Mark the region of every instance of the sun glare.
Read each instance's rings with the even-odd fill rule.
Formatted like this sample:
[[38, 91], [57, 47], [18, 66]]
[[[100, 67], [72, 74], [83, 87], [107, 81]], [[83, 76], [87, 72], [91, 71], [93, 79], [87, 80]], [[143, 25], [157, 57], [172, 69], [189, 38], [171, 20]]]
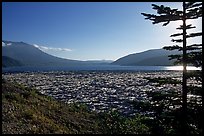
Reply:
[[[172, 70], [181, 71], [183, 70], [183, 66], [170, 66], [165, 68], [168, 70]], [[201, 70], [200, 66], [199, 68], [192, 66], [187, 66], [187, 70]]]

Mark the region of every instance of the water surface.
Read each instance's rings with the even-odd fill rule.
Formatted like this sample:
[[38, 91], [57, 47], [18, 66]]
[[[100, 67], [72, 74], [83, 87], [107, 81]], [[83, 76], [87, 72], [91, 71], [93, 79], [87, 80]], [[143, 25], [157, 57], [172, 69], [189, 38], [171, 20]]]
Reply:
[[[110, 65], [84, 65], [80, 66], [72, 66], [58, 67], [56, 66], [52, 67], [40, 66], [42, 67], [28, 66], [12, 67], [6, 68], [2, 68], [2, 72], [28, 72], [45, 71], [73, 71], [88, 70], [86, 71], [95, 70], [109, 70], [113, 71], [117, 70], [124, 71], [160, 71], [167, 70], [167, 71], [171, 70], [176, 71], [180, 71], [182, 70], [182, 66], [128, 66]], [[198, 68], [192, 66], [188, 66], [187, 69], [188, 70], [200, 70], [202, 69]]]

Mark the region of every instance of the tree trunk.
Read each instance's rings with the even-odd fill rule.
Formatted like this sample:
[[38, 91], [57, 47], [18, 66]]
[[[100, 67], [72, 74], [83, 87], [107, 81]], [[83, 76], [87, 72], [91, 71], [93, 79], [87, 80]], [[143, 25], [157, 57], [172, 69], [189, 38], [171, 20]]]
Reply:
[[187, 129], [187, 121], [186, 123], [187, 117], [187, 72], [186, 67], [187, 65], [186, 60], [187, 56], [186, 51], [186, 9], [185, 2], [183, 2], [183, 74], [182, 89], [182, 133], [185, 134], [186, 134], [188, 130]]

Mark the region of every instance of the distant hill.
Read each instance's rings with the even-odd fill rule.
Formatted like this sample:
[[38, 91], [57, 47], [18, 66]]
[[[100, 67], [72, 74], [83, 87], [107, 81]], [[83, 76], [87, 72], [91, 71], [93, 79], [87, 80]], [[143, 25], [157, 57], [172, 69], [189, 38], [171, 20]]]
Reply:
[[5, 67], [19, 66], [22, 66], [23, 64], [21, 62], [6, 56], [2, 56], [2, 66]]
[[2, 56], [6, 56], [21, 62], [23, 65], [30, 66], [67, 66], [78, 65], [85, 62], [82, 61], [79, 61], [75, 60], [65, 59], [53, 56], [48, 54], [44, 52], [32, 45], [22, 42], [3, 41], [2, 42]]
[[148, 50], [143, 52], [132, 54], [122, 57], [110, 64], [118, 65], [131, 66], [164, 66], [173, 65], [173, 60], [170, 61], [168, 58], [168, 55], [175, 54], [180, 54], [180, 52], [178, 51], [170, 51], [162, 49], [151, 49], [153, 50]]
[[[21, 65], [28, 66], [69, 66], [79, 66], [84, 65], [103, 64], [108, 64], [112, 62], [111, 60], [97, 60], [83, 61], [67, 59], [56, 57], [46, 53], [42, 51], [33, 45], [27, 44], [29, 43], [20, 42], [6, 41], [2, 41], [2, 56], [5, 56], [17, 61], [21, 62]], [[4, 61], [4, 65], [6, 63], [10, 63], [10, 60], [9, 62], [5, 62], [9, 59], [5, 59]], [[8, 66], [10, 66], [9, 64]], [[19, 64], [18, 66], [20, 66]]]
[[168, 55], [173, 54], [179, 54], [179, 52], [177, 51], [169, 51], [162, 49], [155, 49], [146, 51], [139, 53], [132, 54], [122, 57], [117, 60], [113, 62], [110, 60], [97, 60], [83, 61], [67, 59], [56, 57], [46, 53], [42, 51], [33, 45], [27, 44], [29, 43], [20, 42], [6, 41], [2, 41], [2, 56], [5, 56], [10, 58], [1, 58], [3, 59], [4, 67], [17, 66], [22, 66], [20, 65], [29, 66], [60, 66], [79, 66], [84, 65], [107, 64], [111, 64], [129, 66], [135, 66], [139, 65], [148, 66], [156, 66], [161, 65], [159, 66], [173, 65], [173, 61], [169, 61], [168, 59]]

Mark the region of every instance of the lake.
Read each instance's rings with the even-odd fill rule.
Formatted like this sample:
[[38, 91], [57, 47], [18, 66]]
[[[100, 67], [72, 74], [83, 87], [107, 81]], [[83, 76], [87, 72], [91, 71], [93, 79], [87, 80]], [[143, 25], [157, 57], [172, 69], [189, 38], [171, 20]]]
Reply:
[[[75, 66], [57, 67], [58, 66], [52, 67], [43, 66], [39, 67], [29, 66], [11, 67], [7, 68], [2, 68], [2, 72], [28, 72], [45, 71], [78, 71], [82, 70], [89, 71], [96, 70], [96, 71], [100, 70], [104, 70], [121, 71], [160, 71], [167, 70], [180, 71], [182, 70], [182, 66], [125, 66], [113, 65], [109, 65], [105, 64], [107, 65], [89, 65]], [[187, 69], [188, 70], [201, 70], [201, 68], [197, 68], [192, 66], [188, 66]]]

